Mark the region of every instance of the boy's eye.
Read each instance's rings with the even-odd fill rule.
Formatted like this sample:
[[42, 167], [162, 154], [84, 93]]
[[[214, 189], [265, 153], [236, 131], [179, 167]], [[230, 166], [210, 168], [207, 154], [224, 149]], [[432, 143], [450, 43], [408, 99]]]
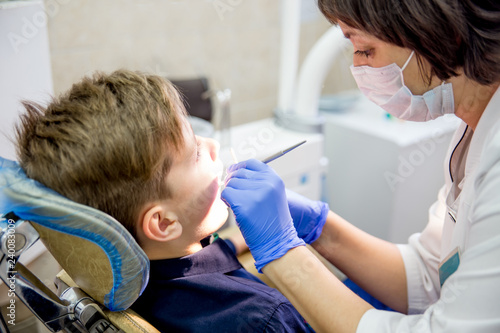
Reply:
[[197, 141], [197, 156], [196, 160], [198, 161], [200, 157], [201, 153], [201, 142], [199, 141]]
[[365, 56], [367, 59], [371, 54], [372, 56], [372, 50], [370, 49], [368, 50], [358, 50], [354, 52], [355, 55], [360, 56]]

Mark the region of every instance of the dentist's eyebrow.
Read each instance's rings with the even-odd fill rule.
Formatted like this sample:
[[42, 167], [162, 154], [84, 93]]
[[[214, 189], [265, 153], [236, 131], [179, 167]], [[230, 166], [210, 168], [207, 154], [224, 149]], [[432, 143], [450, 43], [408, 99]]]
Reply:
[[346, 32], [345, 34], [344, 32], [344, 38], [349, 39], [356, 34], [350, 32]]
[[367, 38], [370, 36], [366, 34], [365, 31], [356, 30], [352, 30], [347, 28], [345, 29], [344, 30], [344, 36], [346, 39], [350, 39], [354, 37], [361, 38]]
[[348, 28], [344, 28], [343, 33], [344, 31], [344, 36], [346, 39], [350, 39], [351, 37], [355, 37], [359, 34], [357, 32]]

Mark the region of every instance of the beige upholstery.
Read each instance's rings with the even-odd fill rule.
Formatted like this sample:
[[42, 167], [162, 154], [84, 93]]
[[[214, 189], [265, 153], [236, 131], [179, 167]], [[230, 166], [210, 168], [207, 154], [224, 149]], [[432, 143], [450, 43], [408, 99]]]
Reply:
[[105, 296], [111, 288], [113, 283], [111, 266], [107, 257], [100, 247], [93, 243], [78, 237], [66, 234], [43, 227], [35, 223], [30, 222], [39, 234], [41, 240], [49, 251], [60, 265], [67, 273], [78, 285], [83, 290], [96, 301], [102, 304]]
[[[133, 304], [147, 284], [149, 271], [149, 259], [126, 228], [115, 219], [101, 211], [72, 201], [49, 189], [35, 180], [28, 178], [17, 162], [0, 158], [0, 216], [15, 216], [15, 232], [24, 232], [30, 247], [39, 233], [42, 242], [56, 260], [81, 289], [94, 299], [96, 304], [103, 304], [106, 308], [116, 311], [127, 309]], [[26, 279], [35, 289], [31, 288], [35, 296], [52, 297], [50, 290], [23, 266], [18, 266], [18, 274]], [[125, 312], [123, 316], [110, 315], [118, 322], [123, 318], [124, 322], [133, 324], [127, 332], [158, 332], [149, 325], [144, 329], [138, 329], [143, 324], [147, 324], [133, 313]], [[33, 304], [33, 313], [42, 315], [39, 319], [54, 321], [45, 305]], [[1, 219], [2, 228], [7, 222]], [[56, 312], [52, 315], [58, 316], [62, 314]]]
[[[151, 325], [144, 319], [132, 310], [130, 309], [123, 311], [112, 312], [104, 308], [102, 313], [109, 319], [113, 325], [122, 330], [126, 333], [159, 333], [159, 331]], [[79, 287], [63, 269], [56, 277], [71, 287]]]
[[[46, 228], [35, 223], [31, 223], [40, 235], [40, 238], [49, 251], [64, 269], [56, 277], [71, 287], [79, 287], [97, 302], [102, 305], [104, 297], [109, 291], [112, 285], [112, 273], [108, 258], [99, 246], [91, 242], [78, 237], [66, 234]], [[131, 309], [113, 312], [102, 306], [102, 313], [110, 320], [113, 325], [127, 333], [159, 333], [159, 331]]]

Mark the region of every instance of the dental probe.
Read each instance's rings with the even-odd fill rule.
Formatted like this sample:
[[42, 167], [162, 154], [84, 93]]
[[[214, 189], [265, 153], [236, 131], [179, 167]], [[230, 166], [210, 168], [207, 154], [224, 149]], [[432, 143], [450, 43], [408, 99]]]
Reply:
[[[288, 148], [278, 152], [262, 160], [262, 162], [266, 164], [284, 155], [303, 144], [307, 141], [305, 140]], [[233, 148], [230, 148], [230, 152], [232, 156], [233, 160], [234, 163], [238, 163], [235, 153]], [[227, 176], [227, 174], [224, 178], [224, 181], [220, 180], [219, 185], [221, 189], [221, 192], [225, 187], [225, 180]]]
[[278, 152], [262, 160], [262, 162], [266, 164], [284, 155], [289, 152], [298, 147], [306, 142], [306, 140], [303, 141], [288, 148]]
[[238, 163], [238, 159], [236, 157], [234, 149], [231, 146], [230, 151], [233, 161], [233, 163], [236, 164]]

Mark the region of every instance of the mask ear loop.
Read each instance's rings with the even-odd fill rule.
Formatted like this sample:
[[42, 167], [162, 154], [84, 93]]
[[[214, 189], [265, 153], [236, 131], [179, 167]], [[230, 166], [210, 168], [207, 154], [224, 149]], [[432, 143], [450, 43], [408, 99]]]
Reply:
[[412, 58], [415, 52], [416, 51], [412, 51], [409, 57], [401, 69], [401, 71], [404, 71], [407, 66]]
[[[400, 71], [400, 75], [402, 83], [402, 85], [406, 87], [409, 90], [406, 86], [405, 83], [404, 76], [403, 72], [408, 65], [413, 56], [415, 52], [413, 49], [410, 55], [407, 60], [403, 66]], [[396, 65], [397, 67], [397, 64]]]
[[[408, 65], [413, 56], [415, 52], [416, 51], [412, 51], [409, 57], [401, 69], [401, 72], [403, 72]], [[446, 84], [446, 82], [444, 79], [441, 84], [442, 85]]]

